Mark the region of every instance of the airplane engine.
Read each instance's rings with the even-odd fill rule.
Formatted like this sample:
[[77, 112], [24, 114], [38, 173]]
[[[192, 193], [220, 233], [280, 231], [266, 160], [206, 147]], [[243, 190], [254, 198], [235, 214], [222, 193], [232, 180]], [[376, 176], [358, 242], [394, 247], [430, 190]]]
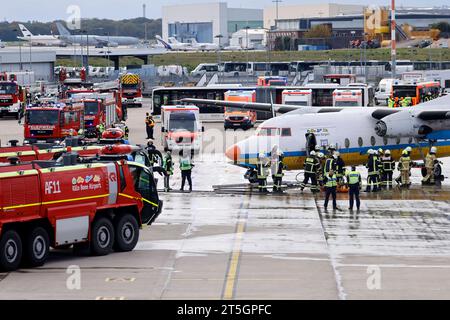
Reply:
[[108, 44], [109, 47], [117, 47], [120, 45], [116, 42], [109, 41]]
[[411, 136], [418, 137], [423, 137], [433, 132], [445, 130], [450, 130], [450, 119], [429, 119], [419, 114], [417, 115], [411, 112], [400, 112], [385, 117], [377, 122], [375, 126], [375, 131], [378, 136], [383, 137], [407, 137]]

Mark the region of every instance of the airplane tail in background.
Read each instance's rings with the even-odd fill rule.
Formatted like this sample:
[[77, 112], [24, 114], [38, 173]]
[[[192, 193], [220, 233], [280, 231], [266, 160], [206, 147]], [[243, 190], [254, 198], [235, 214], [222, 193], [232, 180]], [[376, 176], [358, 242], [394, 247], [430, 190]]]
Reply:
[[198, 43], [194, 37], [193, 39], [192, 37], [191, 42], [193, 45], [197, 45]]
[[162, 36], [156, 35], [155, 37], [157, 40], [158, 41], [167, 49], [170, 50], [172, 50], [172, 47], [166, 42], [160, 37]]
[[23, 24], [19, 24], [19, 27], [24, 37], [30, 37], [34, 35], [23, 25]]
[[69, 36], [71, 35], [69, 31], [59, 22], [56, 23], [56, 24], [58, 31], [61, 36]]
[[180, 44], [180, 42], [174, 37], [169, 37], [168, 39], [170, 43], [175, 44]]

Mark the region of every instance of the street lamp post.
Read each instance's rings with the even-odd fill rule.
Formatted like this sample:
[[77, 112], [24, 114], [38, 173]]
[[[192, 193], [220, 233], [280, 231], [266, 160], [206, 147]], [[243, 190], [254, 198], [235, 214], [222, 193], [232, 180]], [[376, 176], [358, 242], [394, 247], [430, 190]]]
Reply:
[[217, 38], [218, 38], [218, 43], [219, 41], [217, 54], [218, 64], [218, 68], [220, 68], [221, 60], [221, 40], [223, 37], [223, 35], [221, 34], [219, 34], [214, 37]]
[[[19, 66], [21, 72], [23, 70], [22, 59], [22, 49], [21, 51], [22, 46], [22, 42], [20, 40], [18, 44], [19, 50], [19, 57], [20, 61]], [[13, 29], [14, 32], [18, 32], [19, 30], [17, 29]]]
[[31, 73], [32, 69], [32, 48], [31, 35], [28, 35], [29, 39], [30, 37], [29, 48], [29, 70]]

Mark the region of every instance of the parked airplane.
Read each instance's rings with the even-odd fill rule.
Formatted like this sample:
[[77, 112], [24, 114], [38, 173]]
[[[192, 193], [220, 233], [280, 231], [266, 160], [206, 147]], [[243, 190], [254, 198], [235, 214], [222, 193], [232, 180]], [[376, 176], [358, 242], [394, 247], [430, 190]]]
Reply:
[[215, 51], [219, 50], [219, 45], [214, 43], [199, 43], [194, 39], [192, 39], [191, 42], [193, 47], [199, 50], [206, 51]]
[[437, 157], [445, 157], [450, 156], [450, 108], [446, 102], [441, 105], [418, 105], [414, 107], [398, 109], [371, 107], [353, 107], [349, 108], [329, 107], [302, 107], [276, 104], [243, 102], [234, 102], [187, 98], [181, 101], [188, 103], [217, 106], [224, 106], [261, 111], [270, 111], [282, 114], [263, 122], [256, 131], [255, 135], [237, 143], [226, 150], [226, 156], [239, 166], [249, 169], [255, 168], [257, 157], [260, 153], [270, 156], [275, 147], [282, 150], [284, 154], [284, 161], [289, 170], [295, 170], [302, 169], [305, 158], [317, 145], [324, 149], [329, 145], [336, 145], [343, 159], [347, 165], [361, 165], [367, 161], [367, 150], [372, 149], [389, 149], [395, 159], [399, 159], [402, 150], [409, 146], [413, 149], [410, 157], [414, 160], [423, 159], [432, 144], [438, 148]]
[[169, 37], [167, 42], [162, 39], [161, 36], [157, 35], [155, 37], [157, 41], [161, 43], [164, 47], [166, 49], [172, 51], [193, 51], [197, 50], [197, 49], [193, 47], [191, 43], [183, 43], [179, 42], [173, 37]]
[[23, 40], [30, 42], [31, 42], [31, 45], [42, 46], [64, 46], [67, 44], [66, 43], [53, 34], [51, 35], [34, 35], [22, 24], [18, 24], [19, 27], [23, 36], [21, 37], [18, 36], [17, 38]]
[[110, 36], [88, 35], [84, 34], [78, 35], [72, 35], [61, 23], [57, 22], [56, 24], [60, 34], [60, 38], [68, 43], [73, 44], [89, 45], [102, 46], [116, 47], [120, 45], [135, 45], [139, 43], [139, 39], [134, 37], [120, 36]]

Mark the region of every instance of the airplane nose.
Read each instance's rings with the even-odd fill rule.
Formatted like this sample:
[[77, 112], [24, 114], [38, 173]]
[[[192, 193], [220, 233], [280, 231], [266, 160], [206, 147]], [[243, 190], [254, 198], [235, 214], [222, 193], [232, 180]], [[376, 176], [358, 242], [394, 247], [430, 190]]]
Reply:
[[237, 145], [233, 145], [227, 149], [225, 153], [226, 157], [235, 162], [239, 159], [240, 155], [240, 149]]

